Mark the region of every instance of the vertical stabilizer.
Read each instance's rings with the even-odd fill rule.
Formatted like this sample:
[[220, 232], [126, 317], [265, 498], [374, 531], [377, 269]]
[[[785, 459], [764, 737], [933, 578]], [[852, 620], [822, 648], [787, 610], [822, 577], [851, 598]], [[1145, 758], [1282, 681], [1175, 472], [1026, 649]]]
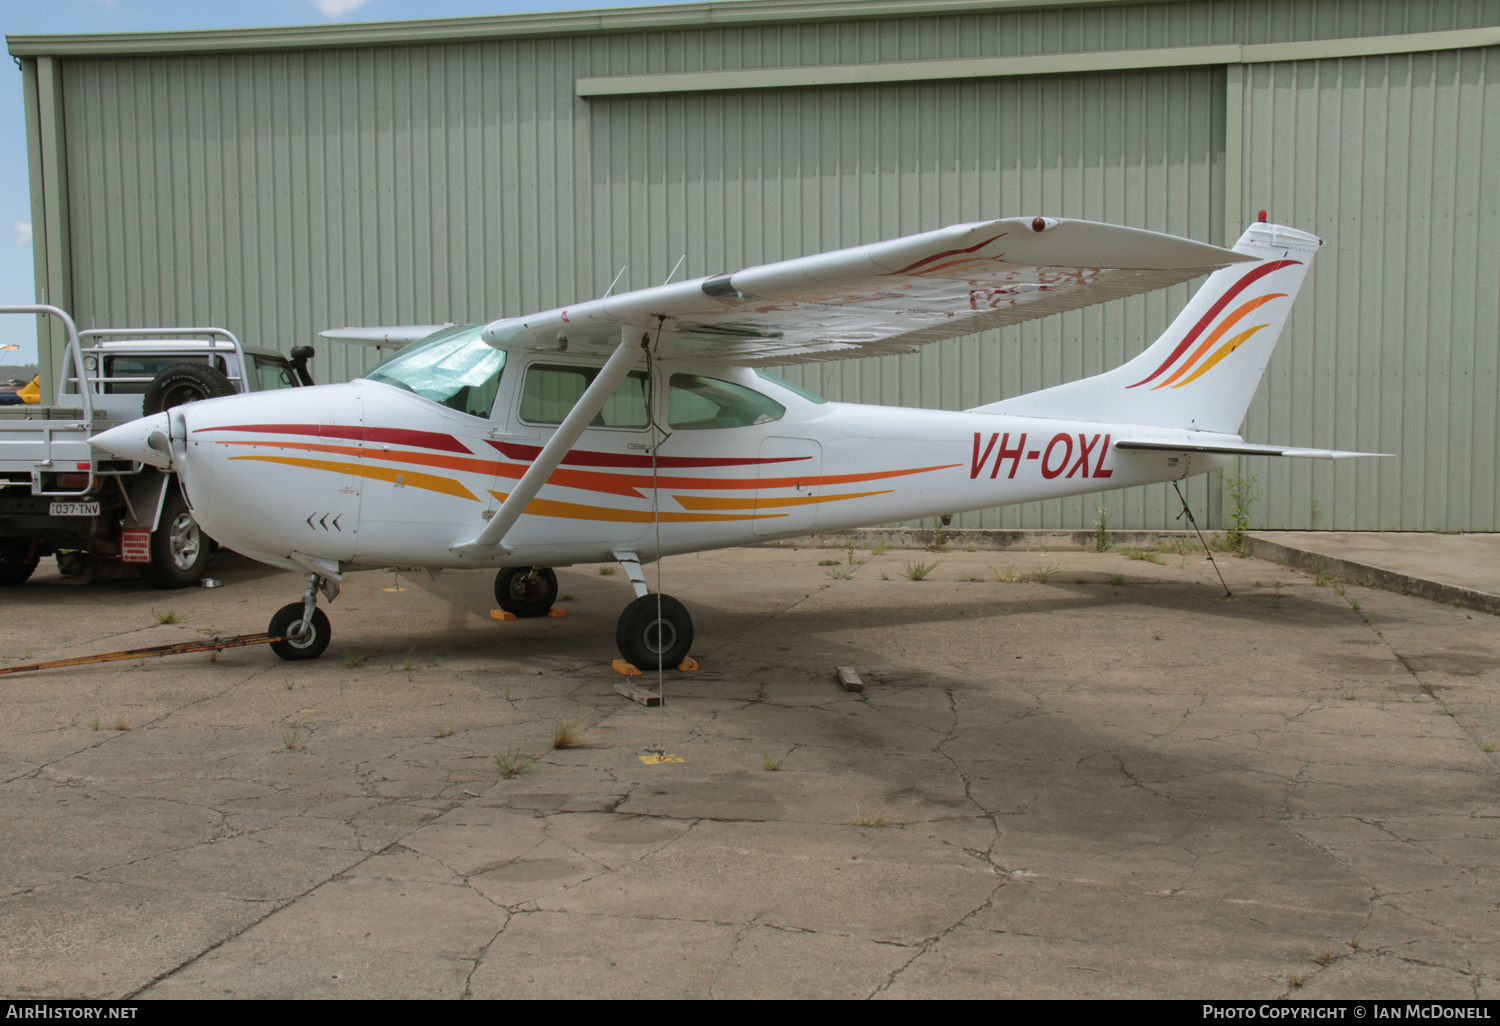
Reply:
[[1313, 256], [1322, 243], [1317, 237], [1291, 228], [1259, 222], [1250, 227], [1233, 248], [1235, 252], [1258, 258], [1257, 262], [1236, 264], [1213, 273], [1163, 335], [1140, 355], [1113, 371], [976, 408], [975, 412], [1118, 422], [1237, 434]]

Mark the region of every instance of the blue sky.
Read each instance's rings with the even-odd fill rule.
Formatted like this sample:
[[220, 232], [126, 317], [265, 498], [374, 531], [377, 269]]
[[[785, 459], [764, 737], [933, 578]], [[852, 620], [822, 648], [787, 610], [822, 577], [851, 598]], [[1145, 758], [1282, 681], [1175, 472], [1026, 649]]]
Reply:
[[[674, 0], [444, 0], [190, 0], [0, 0], [0, 32], [10, 35], [163, 31], [434, 18], [670, 3]], [[31, 219], [21, 73], [12, 61], [0, 68], [0, 137], [11, 141], [0, 150], [0, 304], [30, 303], [36, 299], [29, 231]], [[0, 363], [22, 363], [35, 361], [35, 321], [26, 317], [0, 316], [0, 344], [15, 343], [21, 349], [0, 353]]]

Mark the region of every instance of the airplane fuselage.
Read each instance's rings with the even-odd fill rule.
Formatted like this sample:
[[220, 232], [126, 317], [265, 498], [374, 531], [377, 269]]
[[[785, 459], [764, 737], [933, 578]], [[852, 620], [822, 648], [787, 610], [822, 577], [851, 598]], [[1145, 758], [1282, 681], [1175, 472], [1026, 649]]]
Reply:
[[[1226, 456], [1125, 452], [1111, 446], [1131, 430], [1126, 424], [816, 402], [748, 370], [717, 365], [702, 372], [770, 399], [785, 412], [763, 424], [589, 427], [506, 536], [503, 548], [473, 556], [453, 551], [481, 531], [556, 428], [524, 410], [518, 388], [499, 388], [490, 419], [471, 416], [386, 384], [368, 381], [192, 404], [174, 433], [185, 442], [178, 465], [194, 514], [207, 532], [228, 546], [269, 563], [296, 568], [293, 551], [348, 568], [397, 564], [433, 567], [553, 566], [611, 561], [618, 550], [636, 551], [644, 561], [667, 555], [1164, 481], [1214, 469], [1229, 462]], [[650, 420], [669, 425], [664, 382], [697, 369], [675, 363], [657, 363]], [[514, 357], [504, 376], [519, 383], [528, 366]], [[557, 358], [534, 359], [555, 368]]]

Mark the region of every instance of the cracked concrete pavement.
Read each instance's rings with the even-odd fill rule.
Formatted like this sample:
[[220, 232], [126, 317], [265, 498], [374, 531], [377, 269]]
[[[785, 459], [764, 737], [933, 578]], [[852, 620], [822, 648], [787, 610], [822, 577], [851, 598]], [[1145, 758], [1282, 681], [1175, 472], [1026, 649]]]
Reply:
[[[491, 573], [355, 574], [332, 607], [333, 646], [318, 662], [284, 663], [263, 647], [4, 677], [0, 796], [0, 992], [10, 997], [1272, 997], [1497, 998], [1500, 967], [1500, 803], [1495, 746], [1500, 740], [1500, 637], [1494, 616], [1318, 578], [1258, 560], [1221, 559], [1236, 599], [1227, 602], [1201, 553], [1132, 560], [1122, 553], [854, 551], [766, 548], [668, 559], [664, 583], [695, 615], [700, 673], [667, 675], [665, 706], [648, 710], [614, 694], [613, 623], [630, 594], [623, 576], [585, 567], [558, 571], [569, 617], [500, 623], [489, 618]], [[159, 593], [134, 582], [70, 586], [49, 567], [7, 597], [3, 656], [10, 664], [262, 630], [272, 611], [300, 596], [300, 580], [225, 556], [222, 589]], [[551, 749], [553, 725], [569, 718], [587, 722], [586, 748]], [[833, 680], [841, 664], [861, 670], [865, 693], [844, 693]], [[496, 755], [534, 756], [524, 772], [505, 778]], [[918, 562], [939, 564], [924, 581], [904, 576]], [[644, 763], [657, 746], [681, 762]]]

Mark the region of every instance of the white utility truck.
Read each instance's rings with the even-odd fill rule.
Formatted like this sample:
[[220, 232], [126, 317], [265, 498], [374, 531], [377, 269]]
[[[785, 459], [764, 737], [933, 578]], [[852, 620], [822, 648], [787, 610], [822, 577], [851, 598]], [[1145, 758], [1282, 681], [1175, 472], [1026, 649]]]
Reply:
[[30, 577], [42, 557], [55, 554], [64, 575], [91, 573], [99, 561], [135, 564], [143, 578], [161, 588], [179, 588], [195, 584], [203, 575], [213, 546], [194, 521], [174, 475], [137, 462], [110, 458], [91, 448], [88, 438], [110, 427], [198, 399], [312, 383], [306, 366], [312, 347], [297, 347], [289, 358], [274, 349], [242, 345], [230, 332], [217, 328], [93, 329], [79, 333], [69, 315], [51, 306], [0, 306], [0, 313], [46, 314], [60, 319], [68, 338], [55, 402], [0, 406], [0, 586], [20, 585]]

